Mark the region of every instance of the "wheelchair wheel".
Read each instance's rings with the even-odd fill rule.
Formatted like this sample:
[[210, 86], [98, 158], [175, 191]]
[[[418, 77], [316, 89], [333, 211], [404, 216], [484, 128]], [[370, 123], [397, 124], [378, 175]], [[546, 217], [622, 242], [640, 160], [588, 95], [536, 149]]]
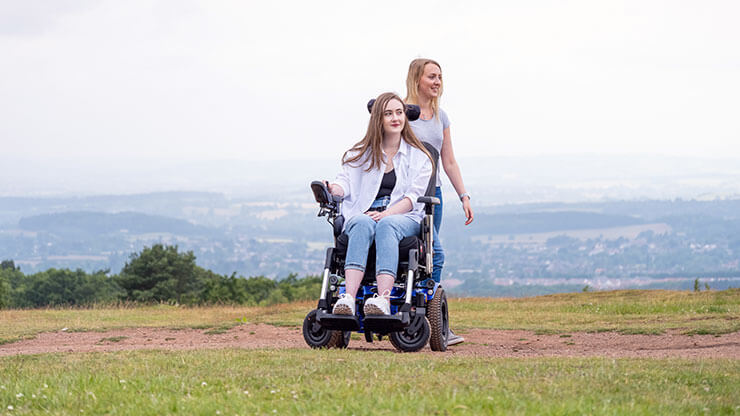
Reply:
[[[342, 349], [347, 348], [351, 337], [351, 331], [331, 331], [342, 335], [337, 337], [335, 343], [330, 342], [327, 346], [329, 348], [338, 348]], [[334, 338], [331, 339], [334, 340]]]
[[426, 316], [420, 315], [416, 315], [409, 326], [403, 331], [394, 332], [390, 333], [389, 339], [395, 348], [403, 352], [415, 352], [421, 350], [426, 345], [429, 340], [431, 331], [429, 322]]
[[428, 318], [431, 326], [430, 347], [433, 351], [446, 351], [447, 347], [447, 341], [449, 328], [448, 313], [448, 305], [445, 291], [440, 285], [433, 298], [428, 304], [427, 311]]
[[347, 332], [331, 330], [324, 328], [316, 322], [316, 310], [312, 310], [306, 316], [303, 323], [303, 335], [304, 339], [309, 346], [313, 348], [346, 348], [348, 344], [351, 333], [348, 330]]

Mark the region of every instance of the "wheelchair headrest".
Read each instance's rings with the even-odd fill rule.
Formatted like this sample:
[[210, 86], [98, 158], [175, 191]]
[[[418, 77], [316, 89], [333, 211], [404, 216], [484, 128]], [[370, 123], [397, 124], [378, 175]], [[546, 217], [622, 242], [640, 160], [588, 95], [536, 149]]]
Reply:
[[[413, 121], [417, 120], [420, 116], [420, 106], [411, 104], [406, 104], [406, 109], [405, 111], [408, 121]], [[368, 111], [371, 112], [376, 99], [373, 98], [368, 101], [367, 106]]]

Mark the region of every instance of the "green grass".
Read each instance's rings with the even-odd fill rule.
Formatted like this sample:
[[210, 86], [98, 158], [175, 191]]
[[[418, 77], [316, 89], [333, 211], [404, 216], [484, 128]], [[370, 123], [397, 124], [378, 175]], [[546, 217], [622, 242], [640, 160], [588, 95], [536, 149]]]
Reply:
[[[440, 353], [400, 354], [387, 351], [338, 350], [320, 351], [305, 349], [288, 350], [243, 350], [161, 351], [151, 350], [99, 353], [65, 353], [0, 357], [0, 414], [102, 414], [117, 415], [204, 414], [215, 415], [252, 414], [470, 414], [638, 414], [740, 414], [740, 360], [723, 359], [504, 358], [491, 358]], [[565, 344], [573, 345], [571, 333], [613, 331], [628, 334], [658, 334], [672, 329], [688, 334], [719, 334], [740, 330], [740, 289], [707, 292], [631, 291], [577, 293], [521, 299], [450, 299], [451, 324], [462, 332], [471, 328], [512, 329], [558, 334]], [[314, 301], [260, 308], [219, 306], [195, 308], [164, 306], [74, 309], [0, 310], [0, 343], [33, 337], [43, 331], [101, 331], [129, 327], [198, 328], [214, 335], [245, 323], [299, 326]], [[121, 342], [125, 337], [101, 337], [100, 343]]]
[[530, 330], [542, 334], [552, 334], [574, 332], [597, 332], [612, 331], [627, 334], [658, 334], [673, 330], [688, 334], [694, 333], [719, 334], [740, 331], [740, 288], [721, 291], [689, 292], [656, 290], [632, 290], [560, 294], [528, 298], [506, 299], [466, 298], [450, 299], [450, 318], [453, 328], [461, 330], [468, 328], [516, 329]]
[[31, 335], [26, 335], [7, 338], [0, 338], [0, 345], [8, 344], [20, 341], [21, 340], [28, 340], [36, 338], [35, 334]]
[[126, 336], [112, 336], [114, 337], [109, 337], [101, 338], [98, 342], [98, 344], [107, 343], [116, 343], [124, 340], [129, 338]]
[[736, 393], [740, 384], [740, 360], [725, 360], [550, 358], [528, 359], [501, 359], [472, 357], [455, 357], [445, 354], [399, 354], [385, 351], [317, 350], [242, 350], [227, 349], [196, 351], [148, 351], [20, 356], [0, 358], [0, 414], [102, 414], [117, 415], [206, 414], [210, 415], [259, 414], [511, 414], [740, 414], [740, 399]]
[[222, 334], [227, 332], [239, 323], [236, 322], [232, 324], [223, 325], [216, 327], [210, 329], [204, 332], [204, 334], [209, 335], [213, 335]]
[[0, 344], [12, 342], [32, 337], [39, 333], [59, 331], [65, 328], [69, 332], [84, 332], [88, 331], [101, 332], [114, 329], [129, 328], [150, 328], [154, 327], [176, 329], [210, 329], [214, 328], [218, 331], [245, 323], [265, 323], [275, 325], [300, 325], [307, 311], [314, 307], [315, 302], [299, 303], [266, 307], [217, 306], [203, 307], [187, 307], [166, 305], [144, 306], [80, 308], [56, 308], [21, 310], [0, 310]]

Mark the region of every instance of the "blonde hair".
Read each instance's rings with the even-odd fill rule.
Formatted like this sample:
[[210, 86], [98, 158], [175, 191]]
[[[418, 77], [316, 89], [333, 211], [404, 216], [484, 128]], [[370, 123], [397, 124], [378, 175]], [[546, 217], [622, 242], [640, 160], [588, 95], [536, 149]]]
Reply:
[[[388, 103], [392, 100], [398, 100], [403, 106], [405, 118], [406, 105], [397, 94], [390, 92], [379, 95], [373, 104], [366, 134], [363, 139], [356, 143], [352, 148], [345, 152], [342, 158], [342, 164], [347, 164], [356, 163], [361, 164], [369, 160], [370, 163], [366, 171], [374, 169], [380, 169], [383, 162], [382, 144], [384, 133], [383, 123], [384, 119], [383, 114]], [[415, 135], [406, 118], [401, 133], [402, 139], [412, 146], [424, 152], [434, 165], [434, 161], [429, 153], [422, 143]], [[349, 153], [357, 152], [354, 156], [349, 157]]]
[[[434, 60], [425, 58], [418, 58], [411, 61], [408, 71], [406, 83], [407, 91], [405, 102], [409, 104], [419, 104], [418, 97], [419, 83], [424, 73], [424, 69], [427, 64], [434, 64], [441, 70], [441, 65]], [[433, 97], [431, 101], [433, 111], [436, 118], [439, 118], [439, 99], [441, 98], [443, 91], [443, 83], [441, 79], [438, 97]]]

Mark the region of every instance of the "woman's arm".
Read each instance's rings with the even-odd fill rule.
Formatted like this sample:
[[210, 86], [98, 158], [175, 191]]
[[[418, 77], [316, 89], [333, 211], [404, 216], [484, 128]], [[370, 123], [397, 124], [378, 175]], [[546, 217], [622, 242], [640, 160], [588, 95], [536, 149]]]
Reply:
[[394, 204], [390, 206], [384, 211], [380, 212], [376, 211], [367, 211], [366, 214], [376, 221], [376, 222], [383, 218], [387, 216], [393, 215], [404, 214], [412, 210], [412, 206], [413, 206], [409, 197], [405, 197]]
[[385, 216], [403, 214], [414, 210], [415, 206], [419, 210], [424, 205], [415, 201], [424, 194], [432, 174], [432, 161], [423, 153], [419, 150], [416, 157], [420, 158], [417, 163], [411, 158], [411, 166], [414, 166], [408, 176], [410, 180], [404, 192], [404, 198], [389, 207], [384, 211], [381, 212], [369, 211], [365, 213], [377, 222]]
[[351, 184], [351, 167], [347, 164], [343, 164], [342, 169], [336, 177], [332, 183], [326, 182], [329, 192], [334, 195], [342, 197], [346, 197], [350, 195], [351, 189], [350, 182]]
[[[451, 142], [450, 128], [448, 127], [443, 130], [443, 142], [441, 152], [442, 165], [446, 174], [450, 180], [457, 194], [460, 195], [467, 193], [458, 164], [456, 160]], [[462, 198], [463, 209], [466, 217], [465, 225], [469, 224], [473, 221], [474, 217], [473, 211], [470, 205], [470, 198], [466, 196]]]

